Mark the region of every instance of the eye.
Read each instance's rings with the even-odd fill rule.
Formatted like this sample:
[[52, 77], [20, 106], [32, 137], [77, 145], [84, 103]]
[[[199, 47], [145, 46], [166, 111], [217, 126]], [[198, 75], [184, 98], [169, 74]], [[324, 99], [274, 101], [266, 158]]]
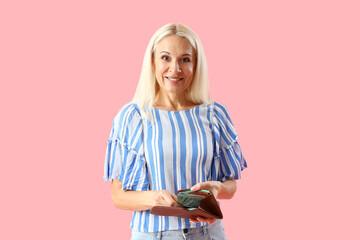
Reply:
[[169, 60], [169, 57], [165, 55], [164, 55], [160, 57], [162, 58], [161, 59], [166, 61]]
[[188, 58], [184, 58], [180, 61], [185, 62], [190, 62], [190, 59]]

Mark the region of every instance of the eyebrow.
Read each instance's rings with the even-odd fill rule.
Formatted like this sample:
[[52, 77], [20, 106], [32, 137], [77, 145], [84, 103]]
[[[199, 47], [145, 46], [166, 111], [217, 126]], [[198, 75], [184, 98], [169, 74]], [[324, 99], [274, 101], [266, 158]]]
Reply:
[[[193, 56], [191, 54], [185, 53], [187, 54], [183, 54], [182, 56]], [[170, 55], [170, 53], [165, 51], [161, 51], [163, 52], [160, 52], [160, 55], [162, 53], [166, 53]]]

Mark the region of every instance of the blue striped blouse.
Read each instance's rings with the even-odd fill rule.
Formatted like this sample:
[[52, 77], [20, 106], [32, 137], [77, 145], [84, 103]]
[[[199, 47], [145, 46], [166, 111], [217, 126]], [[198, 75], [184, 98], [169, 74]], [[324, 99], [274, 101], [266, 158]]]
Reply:
[[[212, 181], [219, 181], [223, 182], [229, 179], [239, 179], [241, 172], [247, 165], [237, 140], [238, 135], [235, 130], [225, 106], [214, 101], [209, 104], [203, 104], [187, 110], [179, 111], [168, 111], [152, 108], [151, 114], [152, 120], [150, 121], [141, 117], [139, 106], [134, 103], [126, 104], [114, 119], [106, 153], [104, 168], [104, 180], [115, 179], [123, 181], [123, 190], [133, 190], [137, 191], [152, 190], [166, 190], [175, 194], [181, 189], [189, 188], [199, 182]], [[134, 211], [130, 227], [134, 230], [142, 232], [153, 232], [198, 227], [207, 223], [190, 223], [189, 219], [152, 215], [149, 210], [144, 211]]]

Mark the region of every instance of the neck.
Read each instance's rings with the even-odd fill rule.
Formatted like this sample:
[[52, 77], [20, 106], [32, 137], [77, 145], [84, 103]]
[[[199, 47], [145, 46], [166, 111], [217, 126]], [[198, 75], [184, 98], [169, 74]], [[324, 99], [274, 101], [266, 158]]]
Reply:
[[163, 91], [159, 90], [155, 97], [154, 103], [153, 106], [164, 110], [173, 111], [179, 111], [187, 109], [195, 105], [185, 94], [165, 93]]

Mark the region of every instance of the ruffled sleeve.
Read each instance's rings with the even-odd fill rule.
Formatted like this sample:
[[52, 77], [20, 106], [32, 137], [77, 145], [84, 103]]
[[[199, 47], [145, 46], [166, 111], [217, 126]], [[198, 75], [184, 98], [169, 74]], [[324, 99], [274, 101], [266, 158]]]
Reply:
[[105, 158], [104, 169], [104, 181], [115, 179], [122, 181], [123, 185], [123, 190], [138, 190], [136, 191], [148, 190], [149, 183], [147, 170], [143, 147], [143, 129], [141, 116], [138, 108], [136, 104], [128, 104], [122, 108], [122, 109], [116, 116], [113, 121], [111, 132], [108, 141]]
[[221, 104], [214, 101], [212, 104], [212, 113], [214, 141], [214, 159], [216, 166], [216, 176], [212, 176], [217, 180], [223, 182], [230, 179], [237, 179], [241, 178], [241, 171], [247, 167], [246, 161], [242, 153], [240, 146], [238, 142], [238, 135], [231, 120], [227, 110], [225, 106]]

